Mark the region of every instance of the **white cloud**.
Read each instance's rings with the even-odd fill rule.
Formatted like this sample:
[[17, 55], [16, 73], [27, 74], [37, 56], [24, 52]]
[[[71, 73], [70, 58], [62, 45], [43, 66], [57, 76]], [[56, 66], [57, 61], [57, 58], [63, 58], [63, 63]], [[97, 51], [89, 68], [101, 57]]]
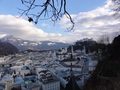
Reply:
[[[37, 28], [31, 23], [30, 23], [22, 18], [16, 18], [15, 16], [9, 15], [0, 15], [0, 38], [6, 35], [11, 35], [25, 39], [30, 40], [42, 41], [45, 40], [53, 41], [68, 42], [73, 42], [80, 39], [88, 37], [88, 38], [92, 38], [97, 39], [99, 36], [104, 35], [114, 35], [112, 34], [119, 31], [119, 27], [120, 21], [114, 20], [116, 19], [112, 16], [112, 12], [113, 13], [109, 7], [111, 6], [111, 1], [109, 0], [107, 0], [105, 5], [101, 7], [99, 7], [94, 10], [87, 12], [81, 12], [78, 14], [73, 14], [71, 15], [75, 23], [75, 28], [74, 32], [69, 32], [69, 35], [67, 36], [63, 36], [62, 34], [58, 33], [49, 33], [45, 32], [41, 29]], [[60, 22], [61, 28], [65, 28], [65, 29], [71, 26], [69, 19], [64, 16], [63, 17]], [[49, 24], [43, 23], [42, 26], [49, 27]]]
[[22, 38], [23, 39], [29, 40], [44, 41], [42, 40], [57, 41], [55, 42], [59, 41], [63, 41], [67, 38], [65, 37], [63, 37], [59, 32], [58, 34], [52, 33], [47, 33], [42, 30], [37, 28], [31, 23], [27, 21], [22, 18], [18, 17], [20, 18], [16, 18], [15, 16], [9, 15], [0, 15], [0, 37], [2, 37], [6, 35], [11, 35]]
[[[119, 32], [119, 29], [120, 21], [117, 21], [113, 15], [113, 11], [109, 8], [113, 5], [112, 4], [111, 0], [107, 0], [106, 3], [107, 4], [101, 7], [99, 7], [94, 10], [87, 12], [82, 12], [76, 15], [74, 15], [73, 19], [75, 23], [75, 28], [74, 32], [70, 32], [69, 35], [71, 35], [72, 38], [73, 36], [79, 39], [84, 38], [86, 37], [91, 38], [97, 39], [99, 36], [104, 35], [111, 35], [116, 32]], [[67, 18], [63, 17], [61, 20], [60, 25], [61, 23], [61, 28], [66, 28], [70, 27], [70, 22]]]
[[47, 24], [43, 23], [40, 25], [45, 26], [50, 26]]

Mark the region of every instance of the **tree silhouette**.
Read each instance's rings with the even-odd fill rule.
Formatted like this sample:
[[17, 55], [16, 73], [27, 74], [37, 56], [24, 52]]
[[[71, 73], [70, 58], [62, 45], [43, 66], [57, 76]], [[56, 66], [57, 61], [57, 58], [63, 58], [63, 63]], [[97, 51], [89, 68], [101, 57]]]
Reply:
[[119, 20], [120, 16], [120, 0], [112, 0], [114, 5], [113, 8], [113, 10], [115, 11], [115, 15], [114, 13], [115, 17], [117, 17]]
[[[18, 9], [22, 11], [21, 16], [25, 14], [28, 18], [29, 23], [30, 22], [33, 21], [36, 25], [38, 22], [38, 20], [43, 20], [43, 18], [46, 19], [51, 19], [54, 23], [59, 20], [60, 20], [63, 15], [64, 15], [69, 19], [72, 24], [72, 26], [66, 29], [69, 31], [73, 30], [74, 26], [74, 23], [71, 16], [66, 9], [66, 0], [43, 0], [43, 2], [39, 0], [21, 0], [22, 4], [26, 6], [26, 9]], [[33, 13], [33, 9], [34, 11], [36, 10], [39, 12]]]

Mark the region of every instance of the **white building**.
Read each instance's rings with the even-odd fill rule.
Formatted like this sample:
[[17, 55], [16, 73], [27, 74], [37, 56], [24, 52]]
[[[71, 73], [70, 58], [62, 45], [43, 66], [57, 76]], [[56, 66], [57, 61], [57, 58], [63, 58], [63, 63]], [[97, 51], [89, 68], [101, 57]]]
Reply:
[[26, 60], [25, 64], [26, 66], [32, 64], [32, 60]]
[[45, 68], [37, 67], [35, 67], [35, 73], [37, 74], [37, 78], [40, 79], [41, 76], [39, 75], [41, 75], [40, 72], [46, 70]]
[[1, 63], [5, 62], [5, 58], [4, 57], [0, 57], [0, 63]]
[[29, 67], [28, 66], [24, 66], [24, 68], [23, 66], [19, 72], [21, 76], [22, 75], [24, 79], [24, 75], [32, 73], [31, 72], [31, 71]]
[[[60, 90], [60, 81], [58, 77], [56, 76], [51, 72], [47, 70], [48, 71], [43, 71], [40, 73], [41, 75], [41, 78], [42, 90]], [[43, 74], [41, 74], [41, 73], [42, 73]]]
[[0, 84], [1, 83], [5, 83], [6, 85], [5, 89], [6, 88], [5, 90], [11, 90], [12, 86], [12, 85], [14, 82], [13, 77], [12, 79], [11, 75], [7, 74], [5, 75], [1, 78]]
[[54, 81], [54, 79], [52, 82], [48, 82], [44, 83], [46, 82], [43, 83], [42, 81], [42, 90], [60, 90], [60, 81]]
[[69, 55], [66, 53], [61, 53], [63, 54], [56, 53], [56, 59], [60, 61], [68, 58]]
[[60, 60], [60, 61], [68, 58], [69, 56], [67, 52], [67, 48], [63, 48], [59, 49], [56, 53], [55, 55], [54, 53], [54, 57], [56, 57], [56, 60]]

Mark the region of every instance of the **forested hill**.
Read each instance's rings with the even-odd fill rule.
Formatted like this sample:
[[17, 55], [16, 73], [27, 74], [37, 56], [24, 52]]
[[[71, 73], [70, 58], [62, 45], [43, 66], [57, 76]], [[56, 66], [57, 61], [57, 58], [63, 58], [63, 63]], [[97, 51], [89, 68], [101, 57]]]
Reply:
[[87, 82], [86, 82], [83, 90], [120, 90], [120, 35], [116, 37], [115, 37], [112, 43], [113, 44], [110, 44], [108, 45], [106, 50], [104, 51], [106, 51], [106, 55], [107, 55], [106, 59], [104, 59], [100, 61], [99, 62], [96, 68], [96, 69], [91, 76]]
[[12, 45], [12, 44], [5, 42], [1, 42], [0, 40], [0, 55], [5, 55], [14, 54], [19, 51], [18, 50], [15, 46]]
[[[72, 45], [74, 50], [81, 50], [86, 49], [86, 53], [94, 52], [94, 51], [98, 52], [98, 46], [97, 48], [98, 44], [98, 43], [92, 39], [85, 38], [80, 40], [79, 40], [74, 43], [74, 45]], [[68, 49], [71, 50], [71, 46], [69, 46]]]

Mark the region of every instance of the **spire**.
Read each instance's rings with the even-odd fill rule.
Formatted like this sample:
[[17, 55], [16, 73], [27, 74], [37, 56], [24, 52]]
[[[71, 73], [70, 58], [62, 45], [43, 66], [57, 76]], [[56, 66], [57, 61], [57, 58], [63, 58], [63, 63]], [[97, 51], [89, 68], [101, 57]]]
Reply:
[[77, 84], [75, 80], [75, 77], [73, 73], [72, 67], [72, 63], [71, 62], [71, 67], [70, 72], [71, 76], [70, 74], [70, 79], [66, 85], [65, 89], [63, 90], [81, 90]]
[[73, 46], [71, 46], [71, 55], [70, 57], [72, 60], [73, 56]]
[[71, 75], [70, 79], [66, 85], [65, 90], [80, 90], [80, 89], [75, 80], [75, 77], [73, 73], [72, 66], [72, 62], [71, 64], [71, 70], [70, 71]]
[[73, 59], [73, 55], [71, 54], [70, 53], [70, 58]]
[[72, 77], [73, 75], [72, 64], [71, 62], [71, 66], [70, 73]]

